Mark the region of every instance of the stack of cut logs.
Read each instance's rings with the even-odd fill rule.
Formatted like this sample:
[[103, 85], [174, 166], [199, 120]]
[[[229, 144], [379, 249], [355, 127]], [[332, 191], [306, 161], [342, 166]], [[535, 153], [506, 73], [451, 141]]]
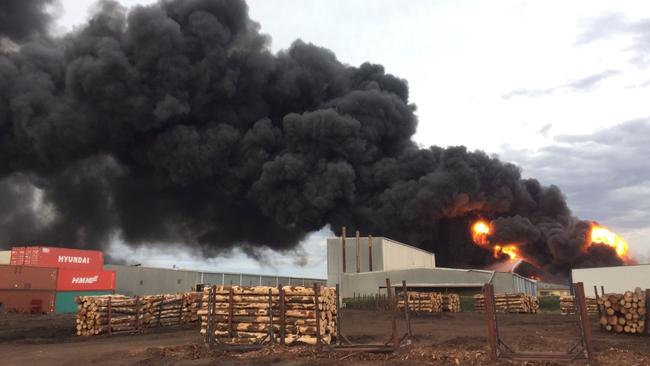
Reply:
[[90, 336], [109, 332], [109, 325], [111, 333], [130, 332], [136, 332], [146, 328], [172, 326], [197, 321], [201, 298], [200, 293], [191, 292], [178, 294], [144, 296], [140, 297], [132, 297], [121, 295], [82, 296], [76, 298], [78, 309], [76, 321], [77, 335]]
[[[512, 313], [537, 313], [539, 306], [539, 301], [537, 297], [521, 293], [514, 294], [495, 294], [495, 308], [497, 312]], [[483, 294], [478, 294], [474, 296], [475, 304], [475, 311], [484, 312], [485, 310], [485, 298]]]
[[[434, 292], [423, 292], [407, 291], [408, 301], [410, 311], [419, 312], [460, 312], [460, 296], [457, 294], [445, 294]], [[405, 303], [403, 293], [398, 293], [397, 297], [398, 301], [397, 303], [399, 309], [404, 309]]]
[[[562, 315], [577, 314], [577, 308], [575, 298], [576, 297], [567, 295], [565, 296], [560, 296], [560, 310]], [[587, 297], [585, 298], [588, 315], [598, 314], [598, 303], [596, 299], [597, 298]]]
[[606, 294], [598, 299], [598, 303], [603, 311], [601, 315], [600, 322], [603, 329], [618, 333], [623, 333], [640, 334], [644, 332], [645, 327], [647, 307], [644, 290], [643, 292], [639, 287], [634, 292], [628, 291], [623, 294]]
[[[214, 291], [214, 303], [210, 304], [210, 288], [205, 288], [203, 294], [203, 304], [198, 313], [201, 318], [201, 334], [206, 335], [209, 326], [213, 331], [215, 340], [221, 344], [257, 344], [270, 342], [270, 329], [276, 342], [280, 342], [283, 330], [285, 344], [302, 343], [313, 345], [317, 344], [317, 330], [320, 330], [322, 344], [329, 344], [336, 333], [336, 289], [329, 287], [320, 287], [318, 291], [318, 313], [316, 309], [314, 288], [287, 286], [282, 287], [283, 295], [277, 287], [263, 287], [215, 286]], [[212, 314], [208, 320], [209, 308], [213, 309]], [[269, 304], [269, 289], [271, 293], [271, 304]]]
[[[431, 292], [423, 292], [407, 291], [409, 311], [420, 312], [442, 312], [443, 308], [443, 297], [441, 293]], [[399, 309], [404, 309], [405, 303], [403, 293], [399, 293], [397, 297], [398, 301], [397, 303]]]
[[443, 294], [442, 296], [443, 300], [442, 305], [442, 310], [445, 312], [459, 312], [461, 311], [460, 300], [460, 296], [457, 294]]

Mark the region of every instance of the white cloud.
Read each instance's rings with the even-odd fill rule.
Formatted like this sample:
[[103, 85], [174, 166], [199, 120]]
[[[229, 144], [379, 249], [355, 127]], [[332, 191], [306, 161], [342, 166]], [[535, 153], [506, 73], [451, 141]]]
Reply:
[[523, 175], [558, 184], [567, 196], [570, 207], [580, 218], [595, 220], [613, 229], [627, 239], [633, 252], [643, 256], [650, 251], [650, 188], [650, 163], [647, 159], [650, 154], [650, 119], [640, 119], [625, 122], [610, 128], [589, 134], [556, 136], [552, 144], [540, 149], [530, 150], [506, 150], [503, 154], [504, 159], [514, 162], [525, 169]]

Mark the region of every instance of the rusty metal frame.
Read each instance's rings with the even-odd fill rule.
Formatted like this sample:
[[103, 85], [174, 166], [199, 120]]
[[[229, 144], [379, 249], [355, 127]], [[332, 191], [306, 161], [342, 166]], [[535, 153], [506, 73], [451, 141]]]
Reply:
[[588, 365], [594, 364], [591, 328], [586, 306], [583, 282], [573, 284], [580, 327], [580, 340], [567, 352], [516, 352], [510, 347], [500, 338], [495, 306], [494, 291], [493, 285], [488, 283], [484, 284], [484, 289], [488, 334], [488, 341], [490, 348], [490, 356], [493, 361], [504, 359], [515, 361], [563, 361], [586, 360]]
[[108, 314], [107, 318], [108, 326], [107, 332], [108, 336], [118, 335], [125, 334], [130, 334], [143, 333], [144, 329], [141, 327], [141, 323], [140, 319], [142, 315], [141, 311], [140, 300], [140, 296], [135, 296], [135, 304], [136, 308], [135, 319], [131, 324], [133, 327], [133, 329], [124, 330], [120, 331], [113, 331], [112, 328], [113, 327], [111, 322], [113, 317], [112, 310], [112, 296], [110, 296], [108, 300]]
[[282, 285], [278, 285], [279, 297], [280, 324], [279, 325], [279, 341], [280, 345], [285, 346], [286, 322], [286, 304], [285, 291]]
[[[183, 292], [181, 295], [180, 305], [179, 303], [179, 316], [178, 323], [179, 325], [183, 324], [183, 312], [185, 299], [185, 295]], [[163, 302], [163, 300], [160, 301]]]
[[646, 309], [644, 327], [644, 335], [649, 336], [650, 336], [650, 325], [648, 324], [650, 319], [650, 289], [646, 289], [645, 292], [645, 299]]
[[109, 296], [108, 301], [108, 335], [111, 336], [112, 334], [112, 327], [111, 323], [112, 315], [112, 296]]
[[272, 291], [273, 290], [269, 289], [268, 294], [268, 301], [269, 321], [269, 325], [267, 329], [268, 334], [268, 338], [273, 345], [275, 342], [275, 338], [273, 326], [273, 306]]
[[[408, 306], [405, 307], [405, 318], [407, 331], [403, 336], [398, 336], [397, 329], [397, 318], [396, 299], [393, 298], [391, 283], [389, 278], [386, 278], [386, 284], [388, 305], [391, 313], [391, 336], [386, 342], [373, 344], [356, 344], [352, 342], [346, 337], [342, 331], [342, 325], [340, 307], [340, 299], [339, 284], [336, 285], [336, 308], [337, 312], [336, 337], [336, 343], [325, 346], [324, 350], [328, 351], [343, 352], [358, 352], [381, 353], [392, 353], [399, 352], [400, 349], [411, 345], [411, 330], [409, 312]], [[402, 285], [405, 290], [406, 282], [402, 280]]]
[[320, 314], [320, 301], [319, 303], [320, 288], [317, 283], [313, 283], [314, 299], [314, 304], [315, 310], [314, 314], [316, 322], [316, 347], [318, 351], [322, 351], [322, 342]]
[[161, 325], [161, 316], [163, 304], [163, 301], [160, 301], [158, 305], [157, 320], [157, 326], [160, 327]]
[[[219, 339], [214, 336], [214, 323], [212, 320], [216, 307], [216, 286], [212, 286], [210, 289], [208, 301], [208, 312], [205, 338], [204, 342], [209, 349], [216, 349], [220, 351], [248, 351], [260, 349], [264, 347], [264, 342], [271, 337], [271, 342], [273, 342], [272, 317], [272, 291], [269, 289], [269, 316], [271, 320], [268, 327], [266, 336], [260, 339], [257, 343], [248, 345], [244, 344], [233, 345], [219, 340]], [[232, 286], [229, 291], [228, 300], [228, 331], [230, 338], [233, 338], [233, 325], [232, 323], [234, 303], [234, 291]]]

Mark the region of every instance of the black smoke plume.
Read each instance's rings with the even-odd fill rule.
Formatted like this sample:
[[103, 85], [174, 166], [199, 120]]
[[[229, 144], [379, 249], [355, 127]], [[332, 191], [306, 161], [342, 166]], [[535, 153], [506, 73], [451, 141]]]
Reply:
[[20, 42], [36, 36], [46, 36], [52, 17], [46, 10], [46, 6], [53, 4], [56, 0], [2, 0], [0, 3], [0, 38], [5, 37]]
[[416, 109], [409, 101], [407, 81], [386, 73], [381, 65], [367, 63], [357, 67], [342, 64], [330, 50], [296, 40], [290, 48], [274, 55], [270, 50], [269, 39], [249, 17], [246, 3], [236, 0], [179, 0], [128, 9], [107, 0], [85, 26], [59, 39], [42, 37], [22, 42], [44, 30], [48, 20], [39, 11], [47, 1], [3, 1], [2, 13], [25, 14], [39, 21], [21, 23], [25, 28], [3, 25], [2, 32], [21, 45], [19, 50], [0, 55], [0, 231], [3, 243], [30, 243], [101, 248], [118, 236], [131, 245], [147, 243], [184, 243], [209, 255], [240, 245], [286, 250], [295, 247], [305, 235], [329, 225], [336, 232], [342, 225], [420, 246], [438, 253], [439, 265], [479, 266], [492, 262], [491, 252], [472, 244], [469, 227], [478, 216], [496, 219], [497, 235], [526, 242], [526, 252], [549, 273], [565, 273], [573, 265], [621, 263], [610, 248], [584, 251], [584, 224], [573, 218], [558, 187], [544, 187], [535, 180], [522, 179], [518, 168], [481, 152], [470, 152], [464, 147], [419, 147], [411, 140], [417, 126]]

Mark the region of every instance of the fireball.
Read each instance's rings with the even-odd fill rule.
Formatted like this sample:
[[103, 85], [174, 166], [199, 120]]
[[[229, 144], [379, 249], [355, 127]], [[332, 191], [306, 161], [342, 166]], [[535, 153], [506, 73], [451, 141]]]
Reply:
[[[491, 233], [491, 229], [489, 223], [483, 220], [479, 220], [472, 225], [472, 237], [475, 244], [484, 247], [488, 247], [490, 244], [487, 236]], [[511, 262], [514, 262], [522, 258], [516, 242], [512, 244], [496, 244], [491, 247], [493, 253], [493, 257], [496, 259], [500, 258], [502, 254], [507, 254], [509, 257]]]
[[507, 254], [510, 258], [508, 259], [512, 262], [514, 262], [520, 259], [521, 259], [521, 255], [519, 253], [518, 247], [515, 245], [507, 245], [503, 246], [499, 245], [495, 245], [493, 248], [493, 254], [494, 258], [499, 258], [501, 254]]
[[486, 246], [489, 244], [488, 238], [487, 237], [490, 233], [490, 228], [487, 222], [480, 220], [472, 225], [472, 236], [473, 240], [477, 245]]
[[606, 245], [610, 247], [614, 248], [618, 256], [624, 260], [627, 256], [628, 248], [628, 244], [624, 239], [605, 227], [600, 226], [593, 223], [590, 235], [590, 239], [589, 241], [590, 245], [594, 243]]

